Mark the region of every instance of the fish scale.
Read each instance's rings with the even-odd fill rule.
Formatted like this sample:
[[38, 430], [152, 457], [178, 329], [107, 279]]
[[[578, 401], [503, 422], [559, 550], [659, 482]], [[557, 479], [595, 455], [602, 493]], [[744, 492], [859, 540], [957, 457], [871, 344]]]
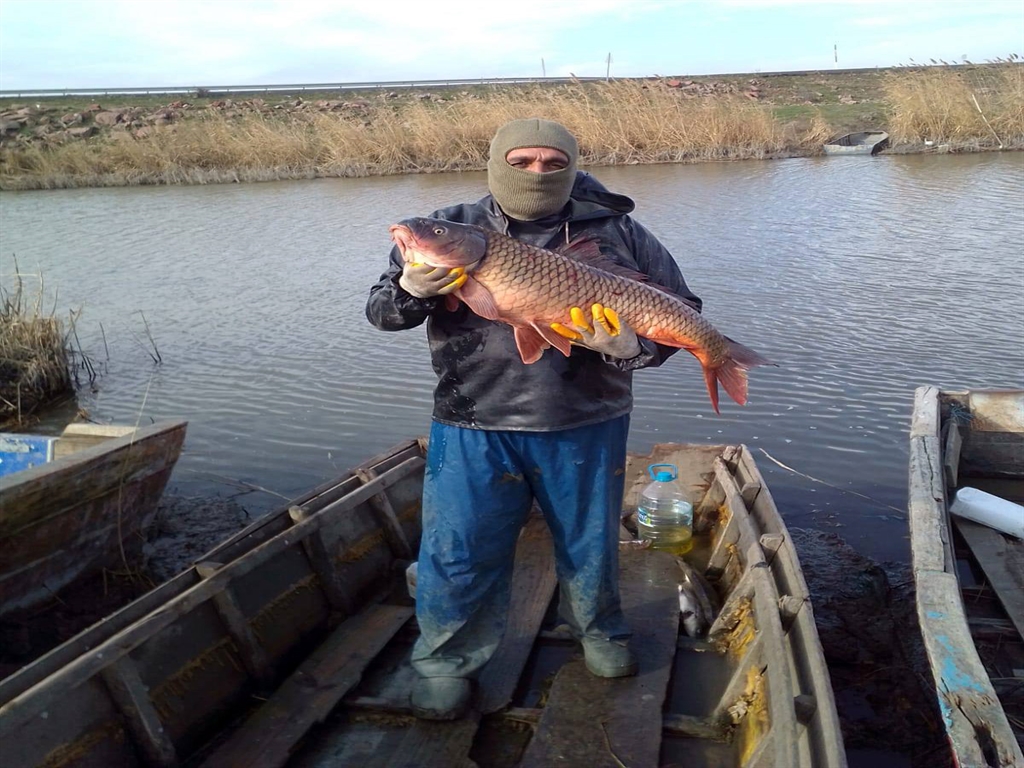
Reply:
[[490, 291], [508, 319], [570, 323], [569, 311], [571, 307], [589, 307], [596, 302], [611, 308], [639, 335], [673, 346], [700, 349], [712, 364], [724, 360], [727, 353], [724, 337], [705, 319], [682, 300], [643, 283], [614, 275], [561, 254], [525, 244], [498, 233], [488, 233], [488, 245], [485, 258], [471, 275]]
[[594, 240], [577, 240], [557, 252], [533, 246], [498, 232], [474, 226], [426, 218], [406, 219], [390, 229], [405, 261], [423, 261], [435, 267], [464, 268], [467, 274], [457, 290], [446, 298], [461, 300], [478, 314], [514, 327], [516, 342], [524, 363], [533, 364], [552, 345], [568, 356], [572, 348], [551, 328], [553, 322], [572, 327], [571, 308], [588, 309], [596, 303], [612, 309], [637, 335], [667, 346], [685, 349], [700, 361], [711, 401], [717, 414], [719, 382], [736, 403], [745, 404], [747, 396], [747, 371], [753, 366], [773, 364], [757, 353], [723, 335], [684, 299], [638, 278], [644, 277], [602, 256]]

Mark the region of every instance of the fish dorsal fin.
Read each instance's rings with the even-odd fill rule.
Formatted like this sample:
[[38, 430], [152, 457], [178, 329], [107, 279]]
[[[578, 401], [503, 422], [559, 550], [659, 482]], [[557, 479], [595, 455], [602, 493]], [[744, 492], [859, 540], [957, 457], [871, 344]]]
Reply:
[[[642, 282], [649, 282], [649, 277], [645, 274], [632, 268], [617, 263], [602, 253], [599, 244], [599, 239], [591, 235], [584, 234], [576, 237], [567, 244], [557, 249], [558, 253], [609, 273]], [[661, 287], [652, 283], [652, 287]]]
[[595, 260], [602, 261], [608, 260], [600, 250], [600, 241], [596, 236], [589, 234], [583, 234], [575, 237], [569, 242], [554, 249], [558, 253], [571, 258], [588, 263]]
[[652, 288], [680, 299], [693, 308], [697, 309], [692, 300], [680, 296], [669, 288], [651, 281], [649, 276], [644, 273], [629, 267], [619, 264], [603, 254], [599, 247], [599, 240], [591, 235], [584, 234], [576, 237], [567, 244], [555, 250], [560, 254], [611, 274], [644, 283]]

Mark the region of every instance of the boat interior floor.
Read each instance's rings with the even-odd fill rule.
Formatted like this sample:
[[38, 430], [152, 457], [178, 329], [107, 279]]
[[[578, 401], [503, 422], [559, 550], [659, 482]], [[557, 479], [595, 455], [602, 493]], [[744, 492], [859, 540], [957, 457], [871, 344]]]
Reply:
[[[517, 547], [508, 629], [503, 641], [475, 684], [474, 711], [464, 719], [447, 722], [419, 721], [411, 715], [407, 697], [416, 674], [408, 663], [417, 634], [413, 604], [399, 579], [387, 599], [364, 610], [355, 625], [347, 620], [272, 696], [190, 762], [193, 766], [279, 764], [303, 767], [357, 765], [363, 768], [414, 766], [544, 766], [566, 764], [603, 768], [654, 766], [682, 761], [689, 766], [741, 765], [759, 743], [759, 728], [768, 727], [763, 698], [757, 642], [749, 622], [749, 598], [739, 594], [723, 606], [720, 617], [731, 617], [731, 630], [721, 633], [729, 642], [713, 644], [681, 634], [677, 588], [680, 570], [672, 554], [639, 550], [621, 551], [620, 582], [623, 609], [634, 633], [630, 644], [640, 663], [637, 677], [603, 680], [586, 671], [580, 647], [558, 622], [557, 589], [549, 530], [541, 517], [532, 516]], [[742, 728], [729, 727], [729, 711], [741, 711]]]

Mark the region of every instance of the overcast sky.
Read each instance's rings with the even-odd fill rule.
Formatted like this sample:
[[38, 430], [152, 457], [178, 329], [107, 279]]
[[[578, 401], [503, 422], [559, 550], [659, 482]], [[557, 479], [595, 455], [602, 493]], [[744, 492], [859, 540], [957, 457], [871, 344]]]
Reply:
[[838, 67], [890, 66], [933, 59], [982, 61], [1024, 53], [1024, 0], [718, 0], [714, 2], [635, 0], [514, 0], [433, 1], [341, 0], [0, 0], [0, 89], [334, 83], [389, 80], [537, 76], [604, 76], [610, 53], [612, 76], [711, 74], [834, 68], [834, 45], [838, 45]]

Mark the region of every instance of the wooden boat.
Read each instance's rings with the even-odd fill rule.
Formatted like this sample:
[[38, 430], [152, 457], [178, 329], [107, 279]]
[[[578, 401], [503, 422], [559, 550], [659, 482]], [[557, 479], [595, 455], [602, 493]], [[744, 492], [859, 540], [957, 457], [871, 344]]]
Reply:
[[0, 476], [0, 615], [35, 605], [78, 578], [119, 563], [151, 521], [167, 481], [180, 454], [187, 423], [171, 421], [143, 427], [71, 424], [58, 439], [8, 433], [0, 437], [0, 446], [10, 463], [20, 470]]
[[882, 131], [868, 131], [847, 134], [827, 143], [822, 147], [826, 155], [874, 155], [888, 147], [889, 134]]
[[629, 457], [626, 506], [634, 505], [649, 463], [674, 462], [695, 501], [698, 544], [687, 558], [713, 585], [721, 604], [705, 640], [681, 635], [677, 586], [681, 571], [674, 555], [624, 545], [621, 552], [621, 594], [641, 669], [637, 678], [599, 679], [587, 673], [574, 643], [548, 620], [557, 592], [549, 530], [540, 515], [531, 516], [517, 544], [508, 630], [494, 657], [478, 678], [475, 712], [465, 719], [439, 724], [411, 718], [406, 699], [414, 673], [407, 662], [416, 633], [414, 609], [403, 575], [417, 547], [425, 445], [414, 440], [361, 465], [262, 518], [209, 552], [202, 561], [0, 683], [0, 764], [23, 766], [195, 765], [210, 766], [538, 766], [565, 765], [651, 767], [683, 759], [688, 766], [826, 767], [846, 765], [835, 705], [806, 587], [791, 540], [749, 451], [741, 446], [660, 445], [648, 456]]
[[910, 436], [909, 511], [918, 617], [954, 762], [960, 766], [1022, 766], [1024, 737], [1024, 541], [1006, 536], [993, 529], [949, 514], [953, 489], [963, 486], [985, 489], [1011, 500], [1024, 501], [1024, 391], [943, 391], [930, 386], [917, 389]]

